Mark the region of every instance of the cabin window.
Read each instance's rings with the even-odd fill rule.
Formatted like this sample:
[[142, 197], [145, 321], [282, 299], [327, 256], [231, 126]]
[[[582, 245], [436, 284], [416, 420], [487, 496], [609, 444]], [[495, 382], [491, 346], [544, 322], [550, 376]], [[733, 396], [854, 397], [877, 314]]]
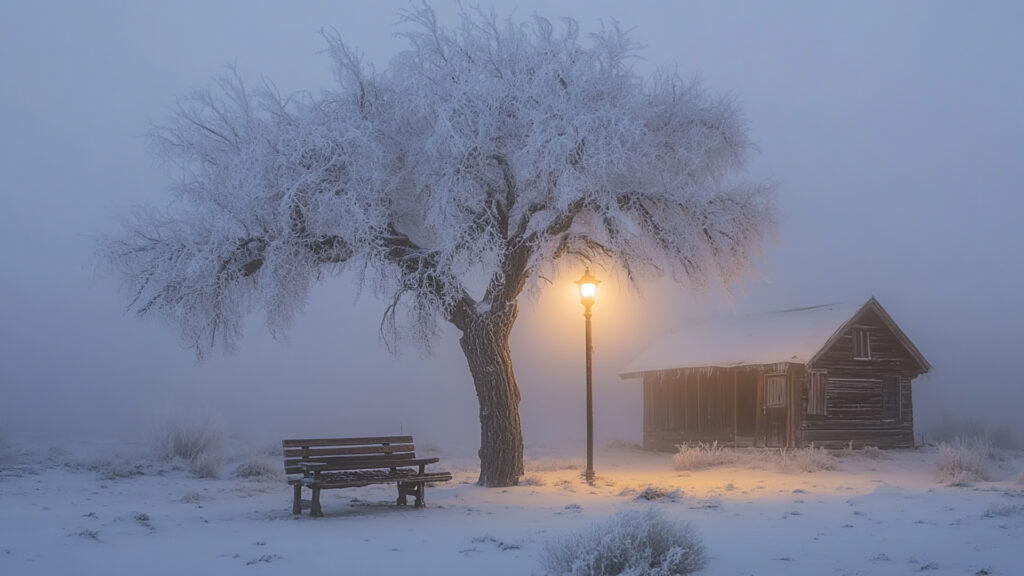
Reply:
[[786, 377], [783, 375], [777, 375], [775, 376], [767, 376], [765, 383], [765, 407], [771, 408], [776, 407], [781, 407], [785, 406], [785, 391]]
[[807, 415], [826, 415], [827, 372], [822, 370], [809, 371]]
[[882, 420], [899, 420], [901, 416], [901, 393], [900, 378], [897, 376], [886, 376], [882, 382]]
[[871, 359], [870, 338], [870, 334], [867, 329], [857, 328], [852, 329], [853, 347], [853, 359]]

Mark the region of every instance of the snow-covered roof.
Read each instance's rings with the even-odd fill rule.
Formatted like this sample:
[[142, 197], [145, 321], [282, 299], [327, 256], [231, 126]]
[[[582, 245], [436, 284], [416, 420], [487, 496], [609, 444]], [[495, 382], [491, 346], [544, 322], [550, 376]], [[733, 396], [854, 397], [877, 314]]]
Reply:
[[620, 375], [624, 378], [639, 376], [643, 372], [683, 368], [712, 367], [729, 367], [787, 362], [806, 363], [818, 353], [839, 329], [868, 304], [834, 303], [749, 315], [735, 315], [696, 320], [651, 346], [630, 363]]

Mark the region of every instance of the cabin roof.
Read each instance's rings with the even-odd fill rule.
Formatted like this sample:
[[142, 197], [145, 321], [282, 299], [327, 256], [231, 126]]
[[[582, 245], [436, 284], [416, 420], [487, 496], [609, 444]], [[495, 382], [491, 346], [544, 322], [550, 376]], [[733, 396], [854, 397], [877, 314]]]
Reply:
[[804, 364], [812, 363], [818, 354], [827, 349], [855, 319], [868, 309], [874, 309], [924, 370], [928, 371], [931, 367], [873, 296], [865, 304], [833, 303], [748, 315], [735, 315], [695, 320], [651, 346], [630, 363], [619, 376], [623, 378], [637, 377], [646, 372], [686, 368], [729, 367], [782, 363], [786, 362]]

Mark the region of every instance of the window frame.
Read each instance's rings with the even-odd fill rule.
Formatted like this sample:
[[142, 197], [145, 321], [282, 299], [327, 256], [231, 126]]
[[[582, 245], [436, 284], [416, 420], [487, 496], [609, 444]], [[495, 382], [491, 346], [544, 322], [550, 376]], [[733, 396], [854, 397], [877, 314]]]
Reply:
[[[778, 374], [769, 374], [765, 375], [764, 394], [764, 408], [782, 408], [786, 407], [786, 395], [787, 376], [783, 373]], [[772, 393], [772, 389], [777, 387], [771, 385], [781, 380], [781, 384], [777, 388], [776, 393]]]
[[854, 360], [872, 360], [871, 349], [871, 345], [870, 330], [866, 328], [860, 328], [856, 327], [851, 329], [852, 345], [852, 355]]
[[886, 421], [897, 422], [902, 421], [902, 378], [899, 376], [884, 376], [880, 384], [881, 392], [881, 420]]

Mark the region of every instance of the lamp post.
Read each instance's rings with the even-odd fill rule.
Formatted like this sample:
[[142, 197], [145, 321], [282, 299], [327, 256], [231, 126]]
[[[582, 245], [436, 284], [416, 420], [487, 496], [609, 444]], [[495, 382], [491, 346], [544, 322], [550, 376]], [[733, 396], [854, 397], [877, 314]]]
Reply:
[[593, 466], [593, 404], [592, 381], [592, 357], [591, 308], [596, 298], [596, 286], [601, 282], [591, 275], [587, 267], [583, 276], [576, 282], [579, 286], [581, 302], [585, 308], [584, 312], [586, 331], [586, 393], [587, 439], [587, 465], [585, 476], [587, 483], [592, 485], [595, 476]]

